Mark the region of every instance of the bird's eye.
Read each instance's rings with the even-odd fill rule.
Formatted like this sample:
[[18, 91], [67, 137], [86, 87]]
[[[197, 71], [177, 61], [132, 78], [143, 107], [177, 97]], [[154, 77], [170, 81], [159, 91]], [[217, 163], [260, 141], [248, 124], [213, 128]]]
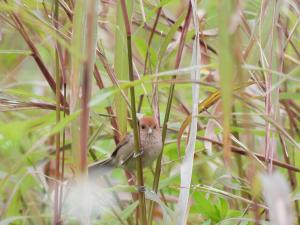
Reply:
[[147, 127], [144, 125], [142, 125], [141, 128], [144, 129]]
[[158, 127], [156, 125], [152, 128], [156, 129]]

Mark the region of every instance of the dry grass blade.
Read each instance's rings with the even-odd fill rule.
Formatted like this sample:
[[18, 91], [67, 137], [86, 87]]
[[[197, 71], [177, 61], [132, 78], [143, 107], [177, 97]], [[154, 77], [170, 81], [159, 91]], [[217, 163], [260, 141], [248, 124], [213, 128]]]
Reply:
[[287, 183], [282, 176], [278, 173], [267, 175], [262, 175], [261, 178], [263, 185], [263, 192], [266, 203], [269, 208], [270, 219], [271, 225], [281, 225], [283, 224], [290, 225], [294, 224], [294, 217], [293, 213], [294, 213], [292, 206], [292, 201], [290, 197], [290, 189]]
[[[300, 143], [300, 96], [299, 92], [300, 54], [299, 46], [300, 20], [300, 5], [297, 0], [282, 1], [253, 0], [187, 1], [161, 0], [157, 1], [99, 0], [16, 1], [4, 0], [0, 2], [0, 74], [4, 77], [0, 81], [0, 195], [0, 225], [15, 224], [119, 224], [126, 225], [185, 224], [300, 224]], [[86, 176], [86, 166], [90, 163], [107, 159], [128, 132], [134, 134], [135, 155], [140, 153], [139, 127], [136, 120], [143, 115], [156, 117], [162, 132], [162, 150], [155, 163], [156, 169], [143, 166], [152, 152], [147, 152], [138, 157], [136, 170], [127, 171], [120, 165], [110, 171], [101, 171], [95, 176]], [[260, 179], [260, 173], [269, 173]], [[155, 135], [152, 140], [160, 141]]]
[[[186, 189], [181, 189], [180, 192], [177, 206], [176, 207], [177, 217], [174, 222], [178, 225], [185, 225], [187, 221], [188, 215], [189, 190], [191, 183], [193, 168], [194, 155], [196, 142], [197, 130], [197, 122], [198, 118], [197, 116], [198, 112], [199, 92], [199, 85], [195, 82], [192, 86], [192, 106], [191, 115], [192, 113], [190, 133], [187, 145], [183, 162], [181, 166], [181, 170], [180, 175], [181, 179], [180, 186], [183, 187], [189, 187]], [[201, 56], [199, 42], [199, 29], [197, 13], [197, 6], [196, 1], [191, 1], [193, 16], [193, 20], [196, 34], [193, 46], [192, 60], [191, 65], [198, 65], [201, 61]], [[191, 73], [191, 79], [198, 81], [200, 80], [200, 70]]]
[[[219, 90], [217, 90], [205, 99], [199, 103], [198, 108], [198, 112], [199, 114], [208, 109], [213, 105], [220, 99], [221, 95], [221, 91]], [[181, 146], [181, 142], [182, 136], [185, 130], [189, 125], [191, 121], [192, 117], [190, 114], [189, 116], [187, 116], [183, 123], [181, 125], [177, 136], [177, 140], [178, 150], [180, 150]], [[239, 90], [247, 87], [255, 83], [253, 82], [248, 82], [244, 84], [241, 84], [233, 88], [234, 91], [238, 91]]]

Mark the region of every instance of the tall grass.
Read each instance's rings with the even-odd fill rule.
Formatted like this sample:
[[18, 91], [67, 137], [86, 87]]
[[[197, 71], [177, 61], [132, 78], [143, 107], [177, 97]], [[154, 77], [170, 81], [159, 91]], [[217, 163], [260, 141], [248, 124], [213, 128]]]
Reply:
[[[300, 224], [299, 202], [300, 118], [299, 73], [300, 69], [299, 34], [299, 3], [295, 1], [207, 1], [188, 1], [170, 0], [154, 2], [150, 1], [92, 1], [75, 0], [39, 1], [12, 1], [2, 0], [0, 4], [0, 72], [1, 76], [0, 109], [0, 224], [197, 224]], [[128, 132], [133, 132], [135, 139], [135, 152], [140, 153], [138, 118], [141, 114], [155, 116], [161, 123], [163, 146], [162, 153], [151, 168], [142, 169], [140, 156], [137, 161], [137, 168], [134, 173], [117, 169], [107, 176], [97, 178], [96, 184], [86, 186], [87, 177], [86, 168], [93, 161], [105, 159]]]

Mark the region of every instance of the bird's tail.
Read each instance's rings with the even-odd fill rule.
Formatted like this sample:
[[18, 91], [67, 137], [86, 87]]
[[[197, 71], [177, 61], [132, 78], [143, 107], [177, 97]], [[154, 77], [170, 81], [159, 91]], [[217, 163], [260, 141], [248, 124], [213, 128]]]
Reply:
[[105, 160], [104, 160], [90, 165], [88, 168], [88, 172], [89, 176], [99, 176], [104, 175], [113, 169], [114, 167], [112, 158], [110, 158]]

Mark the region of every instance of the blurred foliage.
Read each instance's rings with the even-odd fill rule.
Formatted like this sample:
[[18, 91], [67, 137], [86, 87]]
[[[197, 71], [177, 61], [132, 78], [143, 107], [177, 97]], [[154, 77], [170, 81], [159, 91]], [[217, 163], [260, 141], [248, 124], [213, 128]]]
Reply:
[[[129, 110], [123, 95], [133, 84], [136, 92], [136, 103], [141, 105], [141, 114], [152, 115], [154, 84], [158, 84], [158, 102], [161, 124], [164, 119], [170, 84], [175, 81], [175, 92], [169, 120], [167, 138], [164, 148], [161, 173], [158, 192], [151, 197], [157, 201], [154, 211], [154, 224], [163, 224], [168, 214], [174, 220], [180, 189], [190, 188], [189, 209], [186, 213], [187, 224], [277, 224], [269, 218], [267, 198], [264, 194], [264, 187], [260, 174], [278, 172], [283, 180], [282, 186], [287, 192], [274, 197], [274, 204], [282, 198], [288, 199], [292, 196], [299, 196], [300, 135], [300, 75], [300, 41], [299, 16], [300, 6], [298, 1], [263, 1], [259, 0], [237, 1], [230, 0], [233, 9], [229, 10], [219, 7], [227, 1], [209, 0], [197, 1], [197, 21], [191, 21], [184, 45], [184, 50], [179, 69], [175, 71], [175, 63], [183, 24], [187, 13], [189, 1], [170, 0], [154, 1], [125, 1], [132, 4], [132, 36], [134, 72], [137, 81], [130, 83], [122, 68], [127, 67], [127, 47], [124, 32], [118, 32], [122, 18], [117, 19], [117, 5], [120, 1], [100, 0], [97, 21], [98, 28], [96, 60], [95, 65], [98, 70], [104, 87], [100, 88], [93, 75], [92, 80], [89, 123], [90, 151], [100, 160], [108, 157], [116, 145], [111, 119]], [[39, 63], [43, 63], [54, 80], [55, 68], [55, 53], [60, 51], [59, 73], [66, 74], [66, 98], [68, 102], [71, 94], [71, 59], [76, 58], [81, 66], [85, 61], [83, 52], [72, 44], [75, 0], [59, 0], [59, 11], [58, 30], [55, 29], [53, 18], [55, 1], [21, 0], [17, 1], [0, 1], [0, 128], [0, 225], [13, 224], [50, 224], [53, 219], [55, 155], [55, 135], [58, 131], [65, 140], [61, 147], [65, 151], [64, 166], [64, 197], [62, 203], [62, 219], [65, 224], [79, 224], [78, 217], [72, 210], [72, 205], [81, 204], [80, 200], [68, 204], [68, 189], [74, 181], [74, 168], [70, 144], [74, 143], [70, 128], [80, 116], [80, 107], [70, 114], [61, 112], [61, 121], [57, 123], [55, 112], [55, 96], [44, 76]], [[137, 201], [133, 201], [131, 195], [134, 190], [129, 185], [122, 169], [116, 169], [109, 176], [110, 184], [103, 184], [104, 191], [93, 200], [102, 203], [102, 197], [117, 194], [122, 204], [114, 203], [97, 206], [96, 211], [90, 218], [90, 224], [135, 224]], [[177, 136], [194, 103], [192, 99], [192, 85], [195, 81], [191, 80], [190, 73], [195, 70], [200, 70], [200, 103], [221, 89], [221, 96], [198, 115], [197, 133], [191, 187], [180, 187], [180, 167], [184, 161], [189, 129], [182, 130], [181, 146], [178, 151]], [[196, 69], [191, 66], [195, 33], [194, 22], [200, 23], [201, 59]], [[300, 224], [299, 198], [289, 202], [291, 209], [283, 208], [294, 220], [294, 224]], [[143, 171], [147, 191], [152, 189], [154, 166]], [[231, 152], [228, 159], [223, 153], [224, 133], [229, 132]], [[163, 7], [150, 45], [148, 43], [159, 7]], [[228, 113], [229, 130], [223, 131], [223, 111], [225, 107]], [[119, 120], [128, 132], [132, 129], [125, 115]], [[266, 143], [270, 144], [273, 153], [265, 159]], [[34, 57], [28, 38], [37, 50], [39, 62]], [[238, 86], [246, 81], [254, 83], [237, 91]], [[88, 37], [87, 31], [78, 25], [77, 32], [82, 30], [84, 39]], [[266, 96], [271, 93], [271, 102], [266, 103]], [[148, 53], [149, 57], [144, 75], [145, 60]], [[278, 160], [282, 164], [270, 163], [270, 159]], [[93, 163], [93, 157], [89, 153], [88, 162]], [[225, 18], [229, 24], [219, 23]], [[108, 115], [110, 106], [114, 115]], [[79, 81], [76, 88], [82, 90]], [[61, 46], [60, 50], [55, 47], [57, 43]], [[272, 83], [267, 85], [268, 77]], [[232, 82], [226, 79], [232, 76]], [[254, 153], [263, 157], [257, 158]]]

